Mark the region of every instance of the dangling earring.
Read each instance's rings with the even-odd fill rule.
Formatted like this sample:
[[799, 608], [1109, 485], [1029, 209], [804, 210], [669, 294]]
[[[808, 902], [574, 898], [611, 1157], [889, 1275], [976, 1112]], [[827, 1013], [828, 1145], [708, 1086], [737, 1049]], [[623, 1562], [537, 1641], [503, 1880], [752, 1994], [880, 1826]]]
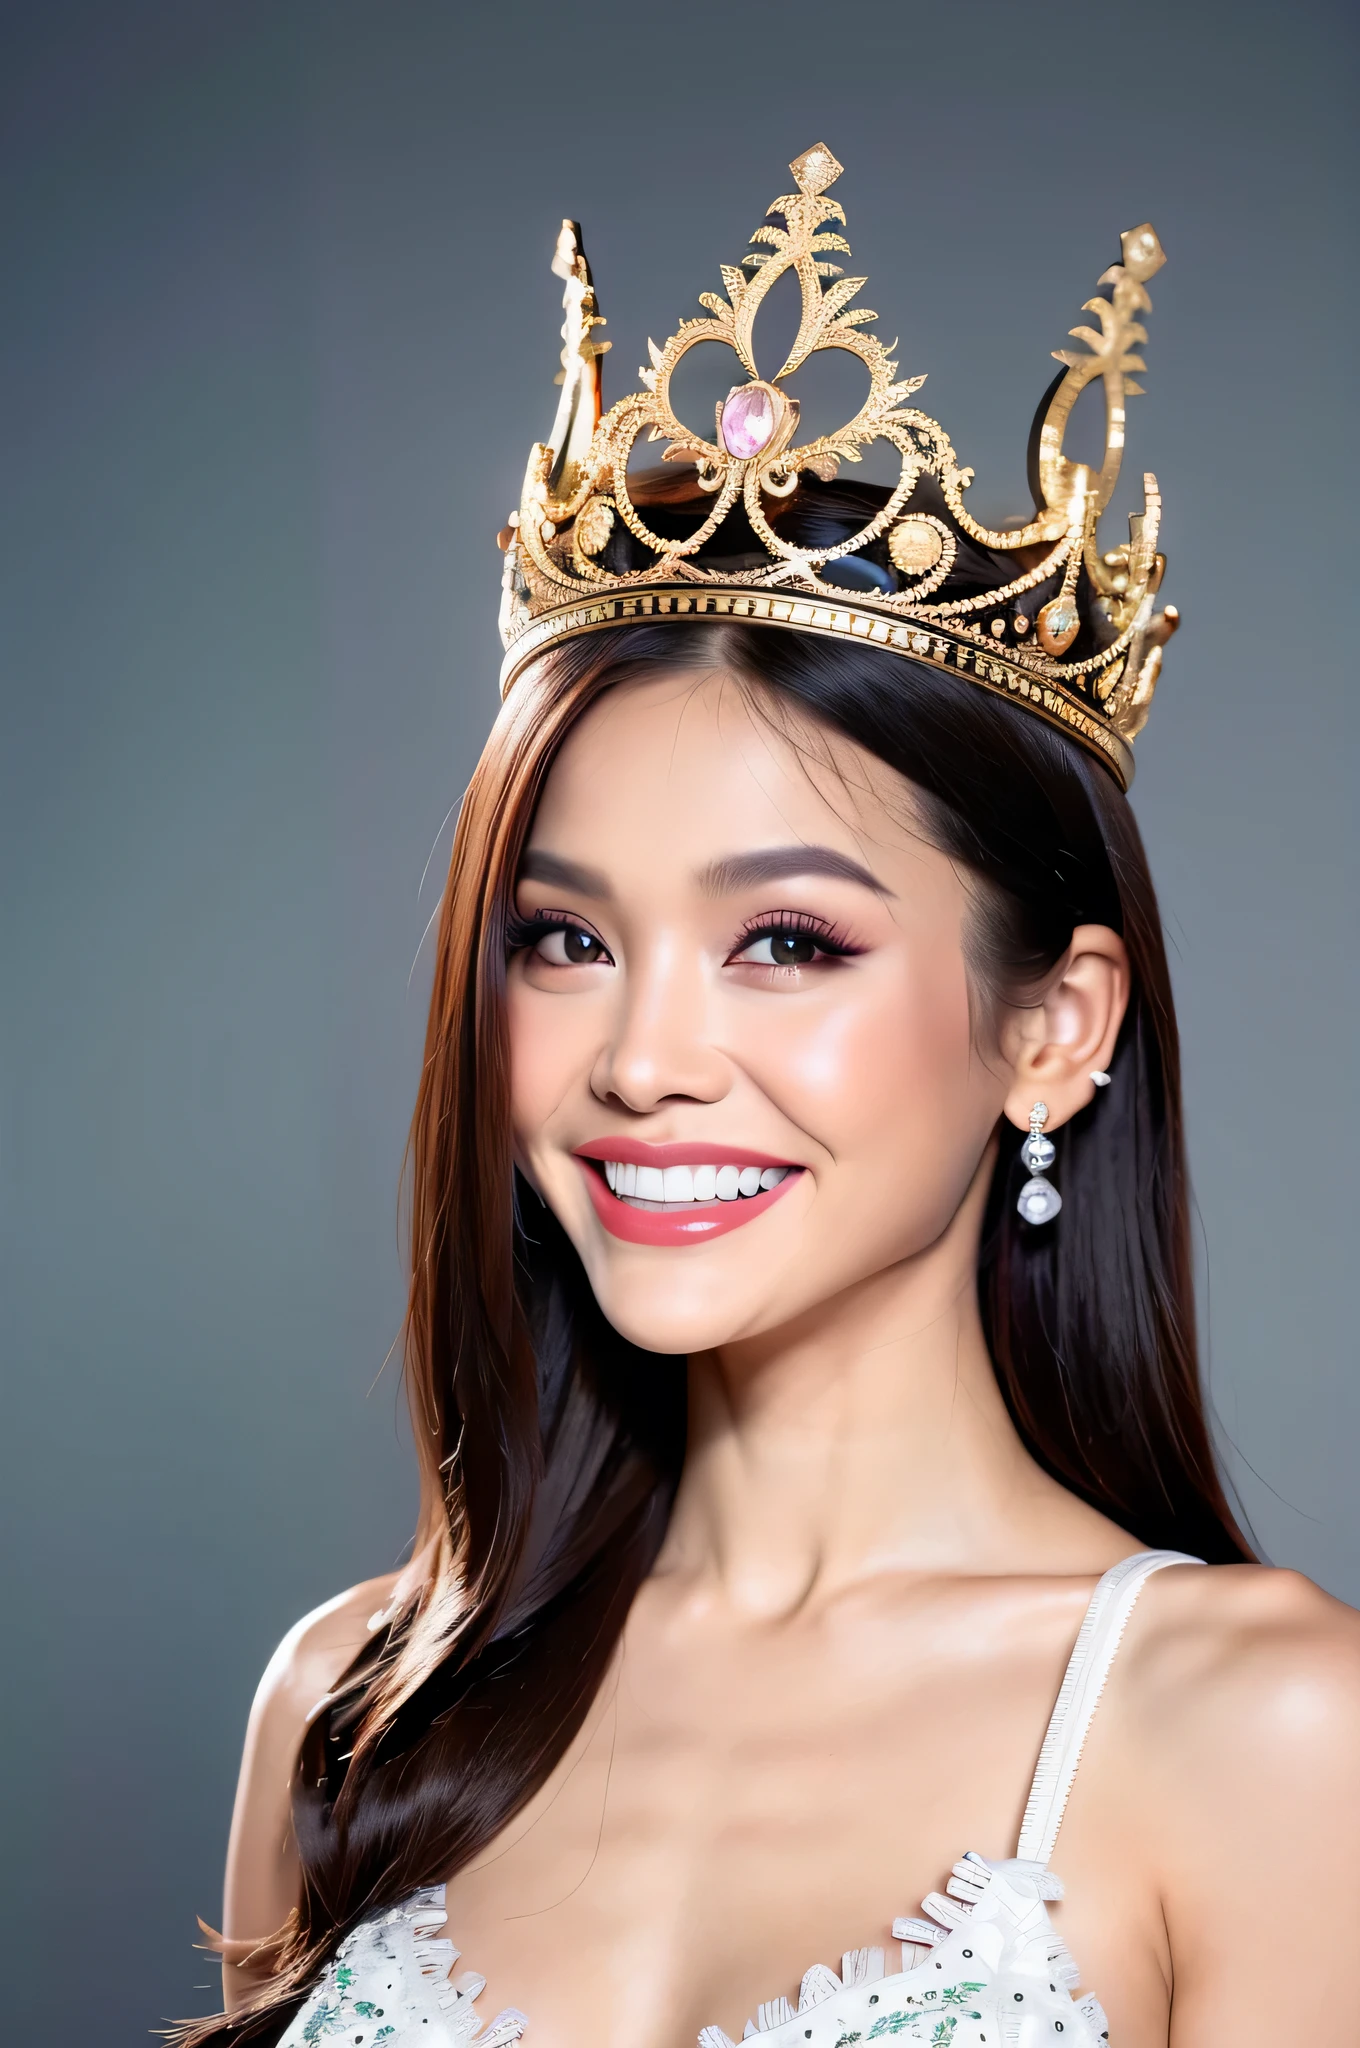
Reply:
[[1053, 1142], [1042, 1134], [1049, 1112], [1047, 1104], [1038, 1100], [1030, 1112], [1030, 1134], [1022, 1143], [1020, 1157], [1033, 1175], [1022, 1188], [1017, 1203], [1018, 1214], [1034, 1226], [1045, 1223], [1056, 1217], [1062, 1206], [1061, 1196], [1044, 1175], [1044, 1170], [1051, 1165], [1056, 1155]]

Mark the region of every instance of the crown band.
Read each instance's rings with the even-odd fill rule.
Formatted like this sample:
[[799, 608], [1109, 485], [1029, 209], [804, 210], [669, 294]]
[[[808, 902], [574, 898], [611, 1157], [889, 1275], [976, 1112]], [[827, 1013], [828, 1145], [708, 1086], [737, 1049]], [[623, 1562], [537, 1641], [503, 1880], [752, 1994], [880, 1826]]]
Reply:
[[542, 613], [523, 627], [505, 654], [500, 675], [503, 699], [526, 666], [547, 647], [615, 626], [645, 622], [717, 620], [782, 627], [836, 639], [850, 639], [885, 648], [955, 675], [960, 674], [1003, 697], [1021, 700], [1030, 712], [1078, 738], [1095, 751], [1127, 791], [1135, 771], [1132, 750], [1114, 731], [1086, 712], [1029, 665], [984, 644], [893, 618], [853, 601], [787, 597], [752, 589], [653, 586], [563, 605]]

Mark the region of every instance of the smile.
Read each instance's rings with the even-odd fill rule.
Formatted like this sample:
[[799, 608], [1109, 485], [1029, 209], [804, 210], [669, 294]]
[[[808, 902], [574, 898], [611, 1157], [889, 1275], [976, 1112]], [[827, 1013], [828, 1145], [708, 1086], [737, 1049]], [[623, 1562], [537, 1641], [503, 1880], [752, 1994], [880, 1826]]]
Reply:
[[656, 1246], [693, 1244], [721, 1236], [764, 1213], [801, 1174], [801, 1168], [759, 1153], [727, 1147], [690, 1144], [646, 1145], [634, 1140], [605, 1139], [577, 1148], [596, 1215], [610, 1234], [625, 1241]]
[[728, 1202], [749, 1199], [780, 1184], [790, 1170], [786, 1167], [760, 1167], [710, 1163], [656, 1168], [628, 1162], [604, 1161], [603, 1170], [608, 1187], [622, 1200], [646, 1206], [685, 1206], [695, 1203]]

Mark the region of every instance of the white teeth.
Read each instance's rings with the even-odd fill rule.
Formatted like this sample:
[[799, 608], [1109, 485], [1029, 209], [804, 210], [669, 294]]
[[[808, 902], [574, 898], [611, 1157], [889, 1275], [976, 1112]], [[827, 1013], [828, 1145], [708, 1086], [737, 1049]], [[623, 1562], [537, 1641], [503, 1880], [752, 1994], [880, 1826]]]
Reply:
[[621, 1199], [632, 1198], [648, 1202], [674, 1204], [693, 1202], [734, 1201], [741, 1197], [750, 1197], [779, 1185], [792, 1169], [782, 1166], [761, 1169], [751, 1165], [741, 1168], [734, 1165], [675, 1166], [661, 1169], [605, 1160], [603, 1170], [607, 1186]]

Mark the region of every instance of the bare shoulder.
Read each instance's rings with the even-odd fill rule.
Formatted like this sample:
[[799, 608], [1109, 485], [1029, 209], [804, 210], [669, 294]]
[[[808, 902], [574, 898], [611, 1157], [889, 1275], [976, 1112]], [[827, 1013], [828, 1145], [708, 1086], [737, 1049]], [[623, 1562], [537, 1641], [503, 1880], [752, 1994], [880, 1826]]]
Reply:
[[404, 1592], [408, 1570], [372, 1578], [313, 1609], [288, 1630], [270, 1659], [258, 1684], [250, 1713], [232, 1817], [224, 1894], [223, 1926], [228, 1964], [224, 1976], [229, 2004], [249, 1987], [253, 1975], [245, 1959], [251, 1947], [280, 1928], [297, 1898], [298, 1870], [291, 1828], [291, 1778], [307, 1723], [363, 1646], [380, 1617]]
[[1268, 1830], [1273, 1811], [1306, 1825], [1308, 1815], [1335, 1817], [1336, 1802], [1360, 1801], [1360, 1614], [1292, 1570], [1245, 1565], [1179, 1568], [1158, 1574], [1143, 1594], [1131, 1633], [1123, 1716], [1127, 1730], [1159, 1760], [1158, 1776], [1190, 1810], [1225, 1809], [1248, 1795], [1257, 1823]]
[[1344, 1721], [1360, 1712], [1360, 1614], [1294, 1570], [1255, 1565], [1181, 1567], [1157, 1575], [1143, 1595], [1136, 1650], [1140, 1687], [1149, 1702], [1174, 1697], [1183, 1712], [1215, 1711], [1228, 1700], [1267, 1727], [1282, 1712], [1293, 1727], [1309, 1706], [1325, 1719], [1334, 1715]]
[[[1334, 2034], [1348, 1994], [1345, 1980], [1360, 1903], [1360, 1615], [1294, 1571], [1253, 1566], [1180, 1567], [1155, 1574], [1139, 1599], [1093, 1731], [1100, 1761], [1097, 1802], [1107, 1851], [1140, 1886], [1154, 1952], [1165, 1938], [1164, 1970], [1171, 2001], [1170, 2048], [1218, 2048], [1222, 2043], [1319, 2041]], [[1260, 1931], [1276, 1886], [1287, 1879], [1307, 1899], [1308, 1967], [1292, 1973], [1287, 2022], [1262, 1994]]]
[[251, 1709], [237, 1797], [237, 1814], [260, 1795], [273, 1804], [286, 1795], [292, 1766], [307, 1725], [398, 1596], [405, 1573], [392, 1573], [364, 1581], [308, 1612], [288, 1630], [271, 1656], [257, 1687]]
[[318, 1702], [333, 1688], [392, 1602], [400, 1574], [392, 1573], [370, 1579], [337, 1595], [300, 1618], [284, 1635], [266, 1666], [255, 1695], [252, 1717], [287, 1722], [300, 1741], [306, 1722]]

